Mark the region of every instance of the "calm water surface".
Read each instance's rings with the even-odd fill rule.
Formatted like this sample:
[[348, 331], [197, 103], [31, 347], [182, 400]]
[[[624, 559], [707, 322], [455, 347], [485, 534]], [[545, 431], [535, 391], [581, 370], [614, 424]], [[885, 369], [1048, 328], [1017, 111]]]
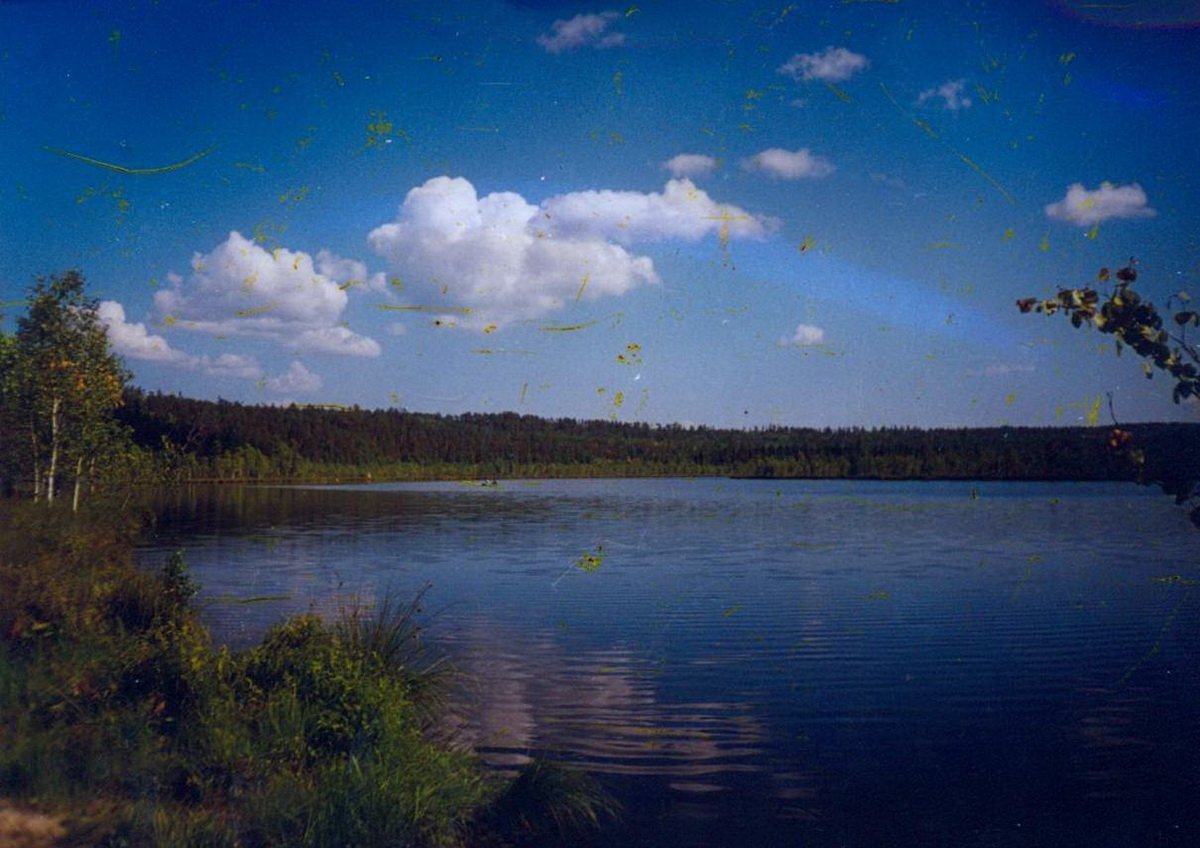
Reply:
[[[498, 769], [539, 754], [579, 763], [602, 778], [625, 804], [624, 818], [588, 844], [676, 846], [1200, 846], [1200, 537], [1162, 495], [1127, 485], [788, 482], [706, 480], [502, 481], [496, 488], [457, 483], [194, 491], [164, 506], [157, 533], [141, 554], [151, 564], [181, 546], [202, 585], [205, 614], [221, 639], [244, 646], [289, 611], [332, 611], [352, 597], [369, 599], [389, 589], [407, 598], [429, 582], [430, 633], [474, 680], [463, 734]], [[593, 571], [577, 567], [590, 554]]]

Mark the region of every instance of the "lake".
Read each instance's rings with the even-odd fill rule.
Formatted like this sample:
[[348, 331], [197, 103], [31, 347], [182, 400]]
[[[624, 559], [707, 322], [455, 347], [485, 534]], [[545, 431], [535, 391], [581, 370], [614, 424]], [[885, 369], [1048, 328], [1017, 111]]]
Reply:
[[586, 844], [601, 846], [1134, 846], [1200, 845], [1200, 604], [1197, 533], [1163, 495], [1127, 484], [908, 483], [697, 479], [525, 481], [189, 490], [174, 494], [138, 556], [154, 566], [181, 547], [201, 584], [203, 613], [220, 640], [247, 646], [287, 612], [332, 612], [355, 597], [369, 601], [389, 590], [406, 599], [426, 585], [427, 632], [472, 680], [461, 735], [500, 770], [539, 754], [579, 764], [598, 776], [624, 804], [623, 818]]

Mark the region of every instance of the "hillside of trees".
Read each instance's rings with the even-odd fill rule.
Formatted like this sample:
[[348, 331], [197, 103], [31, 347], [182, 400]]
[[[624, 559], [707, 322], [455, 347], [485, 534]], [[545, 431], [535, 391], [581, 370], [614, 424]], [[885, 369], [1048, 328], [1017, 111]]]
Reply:
[[[601, 421], [551, 420], [511, 413], [450, 416], [392, 410], [256, 406], [129, 390], [117, 414], [141, 450], [156, 454], [170, 478], [176, 481], [363, 478], [410, 479], [445, 477], [711, 475], [793, 478], [966, 479], [997, 480], [1134, 480], [1135, 468], [1110, 450], [1106, 428], [862, 429], [831, 430], [775, 427], [750, 431]], [[1200, 424], [1143, 424], [1135, 427], [1139, 443], [1149, 456], [1170, 456], [1172, 462], [1200, 462]]]

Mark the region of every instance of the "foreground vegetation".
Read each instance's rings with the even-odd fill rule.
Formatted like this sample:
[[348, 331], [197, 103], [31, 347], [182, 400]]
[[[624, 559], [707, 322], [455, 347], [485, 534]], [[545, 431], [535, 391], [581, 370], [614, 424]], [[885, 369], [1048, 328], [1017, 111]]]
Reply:
[[374, 610], [352, 609], [332, 623], [307, 614], [278, 624], [252, 649], [235, 653], [214, 646], [188, 603], [196, 589], [180, 556], [152, 575], [133, 568], [130, 543], [136, 529], [126, 515], [93, 507], [73, 515], [64, 508], [7, 504], [0, 513], [0, 814], [20, 808], [32, 831], [60, 838], [58, 844], [109, 846], [504, 845], [543, 840], [578, 826], [595, 825], [612, 805], [588, 777], [550, 764], [536, 764], [510, 782], [487, 772], [471, 754], [432, 743], [425, 731], [437, 691], [436, 670], [423, 657], [412, 603], [381, 602]]

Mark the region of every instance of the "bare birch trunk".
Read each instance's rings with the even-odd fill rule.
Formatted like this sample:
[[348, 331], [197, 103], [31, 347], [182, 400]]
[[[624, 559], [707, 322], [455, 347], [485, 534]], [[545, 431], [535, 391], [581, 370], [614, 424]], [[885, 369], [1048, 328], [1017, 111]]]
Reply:
[[84, 458], [81, 456], [77, 459], [72, 502], [72, 512], [78, 512], [82, 485], [84, 476], [83, 474]]
[[55, 492], [57, 469], [60, 447], [60, 435], [61, 423], [60, 418], [61, 398], [55, 397], [52, 402], [51, 415], [51, 451], [46, 482], [46, 498], [48, 503], [53, 503]]
[[40, 501], [42, 493], [42, 478], [36, 431], [31, 424], [30, 430], [32, 462], [33, 470], [33, 498], [35, 502]]

